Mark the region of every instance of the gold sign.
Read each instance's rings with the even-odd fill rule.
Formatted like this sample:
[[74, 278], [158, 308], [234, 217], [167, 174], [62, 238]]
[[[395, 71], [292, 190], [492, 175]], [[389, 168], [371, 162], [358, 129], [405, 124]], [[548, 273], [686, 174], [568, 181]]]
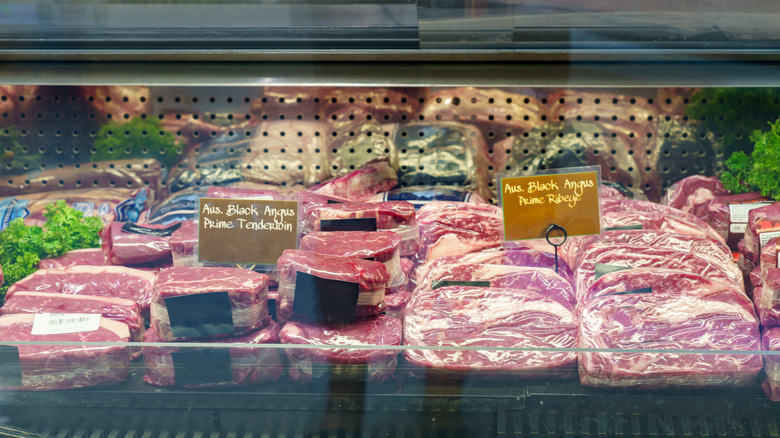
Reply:
[[[575, 236], [597, 234], [601, 233], [599, 201], [600, 176], [598, 167], [589, 167], [565, 169], [565, 173], [550, 173], [528, 176], [500, 178], [500, 187], [504, 221], [505, 240], [519, 240], [545, 238], [549, 228], [554, 224], [563, 228], [568, 236]], [[560, 236], [560, 232], [554, 232], [551, 237]]]
[[296, 201], [245, 199], [201, 198], [199, 205], [199, 248], [198, 261], [208, 263], [240, 264], [255, 265], [274, 265], [285, 249], [296, 249], [297, 243], [298, 206]]

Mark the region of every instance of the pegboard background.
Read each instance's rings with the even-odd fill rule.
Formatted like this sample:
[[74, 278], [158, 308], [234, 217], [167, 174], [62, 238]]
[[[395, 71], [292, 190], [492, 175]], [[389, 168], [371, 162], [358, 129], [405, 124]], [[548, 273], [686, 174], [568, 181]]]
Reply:
[[[745, 140], [753, 129], [733, 108], [750, 102], [696, 100], [700, 90], [687, 88], [573, 89], [504, 88], [500, 89], [400, 87], [394, 88], [315, 87], [126, 87], [0, 86], [0, 162], [6, 194], [69, 188], [111, 186], [117, 187], [156, 186], [162, 195], [193, 186], [246, 180], [285, 187], [312, 184], [350, 171], [373, 158], [386, 158], [407, 177], [401, 183], [419, 183], [429, 179], [447, 183], [474, 184], [492, 200], [495, 172], [518, 173], [531, 169], [597, 163], [602, 165], [604, 179], [622, 182], [629, 188], [642, 191], [656, 200], [671, 183], [693, 174], [718, 174], [722, 169], [724, 154], [719, 145], [726, 139]], [[734, 127], [726, 133], [706, 128], [706, 117], [691, 117], [688, 107], [700, 103], [724, 109], [720, 122]], [[164, 176], [159, 182], [137, 177], [136, 170], [156, 167], [149, 159], [159, 160]], [[155, 122], [159, 129], [133, 133], [122, 125], [136, 119]], [[175, 149], [156, 149], [155, 136], [175, 139]], [[98, 139], [113, 138], [119, 146], [108, 150], [95, 144]], [[761, 102], [780, 112], [779, 101]], [[419, 140], [437, 136], [430, 144], [438, 153]], [[115, 172], [107, 176], [99, 171], [107, 169]]]

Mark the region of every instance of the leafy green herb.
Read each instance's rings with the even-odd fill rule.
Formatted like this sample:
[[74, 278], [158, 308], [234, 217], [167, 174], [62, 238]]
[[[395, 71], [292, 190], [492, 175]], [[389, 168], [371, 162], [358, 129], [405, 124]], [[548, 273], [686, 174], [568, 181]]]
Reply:
[[746, 193], [750, 191], [760, 191], [763, 196], [768, 196], [775, 200], [780, 200], [780, 119], [774, 123], [770, 123], [770, 129], [764, 132], [760, 131], [754, 131], [750, 138], [754, 144], [753, 153], [749, 156], [742, 152], [733, 153], [726, 162], [727, 171], [722, 174], [721, 179], [726, 189], [734, 193]]
[[127, 122], [121, 124], [112, 121], [102, 126], [97, 135], [94, 145], [96, 152], [91, 156], [91, 161], [105, 161], [132, 158], [154, 158], [164, 164], [169, 166], [179, 159], [182, 151], [181, 142], [171, 133], [162, 129], [159, 120], [148, 118], [134, 117]]
[[0, 288], [0, 294], [4, 295], [10, 285], [35, 272], [39, 261], [44, 258], [51, 257], [57, 257], [73, 249], [98, 247], [100, 243], [98, 233], [104, 225], [99, 217], [84, 217], [83, 213], [68, 206], [63, 199], [55, 203], [47, 205], [44, 216], [47, 220], [43, 227], [24, 225], [23, 219], [19, 218], [11, 222], [7, 228], [0, 232], [0, 261], [5, 279], [4, 284]]
[[719, 137], [723, 150], [726, 155], [739, 151], [749, 153], [753, 145], [749, 135], [755, 130], [763, 130], [767, 123], [777, 120], [780, 115], [780, 89], [765, 87], [760, 88], [707, 88], [698, 92], [692, 97], [691, 102], [686, 109], [686, 114], [691, 118], [699, 121], [710, 131], [714, 133]]

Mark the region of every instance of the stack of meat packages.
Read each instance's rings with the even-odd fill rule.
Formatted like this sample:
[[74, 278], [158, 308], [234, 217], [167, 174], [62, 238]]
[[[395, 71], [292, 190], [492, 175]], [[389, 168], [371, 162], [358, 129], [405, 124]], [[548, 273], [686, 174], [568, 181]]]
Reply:
[[401, 344], [401, 322], [396, 316], [408, 297], [408, 272], [411, 264], [406, 257], [416, 253], [418, 232], [414, 206], [404, 200], [372, 203], [350, 202], [310, 205], [304, 208], [302, 228], [304, 234], [297, 250], [286, 250], [277, 262], [278, 280], [277, 318], [284, 323], [279, 337], [283, 344], [319, 345], [319, 348], [291, 348], [286, 350], [289, 361], [289, 376], [292, 381], [303, 383], [326, 378], [332, 380], [361, 380], [378, 383], [394, 377], [397, 361], [397, 351], [391, 349], [379, 350], [360, 348], [327, 349], [323, 345], [397, 346]]
[[[404, 349], [404, 358], [413, 366], [412, 374], [422, 377], [429, 376], [464, 377], [469, 375], [488, 377], [504, 376], [557, 378], [575, 375], [576, 353], [542, 350], [573, 348], [577, 346], [577, 326], [574, 310], [573, 275], [567, 264], [560, 260], [558, 273], [555, 272], [555, 257], [551, 253], [520, 244], [510, 249], [501, 248], [503, 226], [501, 209], [487, 204], [471, 204], [459, 202], [433, 202], [419, 209], [417, 216], [420, 238], [419, 249], [415, 257], [415, 286], [404, 314], [404, 344], [409, 347], [424, 346], [424, 350]], [[485, 346], [485, 350], [471, 349]]]
[[709, 222], [727, 242], [738, 259], [738, 265], [745, 279], [745, 287], [754, 304], [762, 329], [763, 349], [774, 352], [765, 356], [765, 367], [767, 378], [763, 385], [766, 394], [773, 400], [780, 400], [780, 375], [777, 352], [780, 348], [777, 328], [780, 324], [780, 268], [778, 258], [777, 239], [780, 235], [780, 203], [775, 203], [758, 193], [733, 195], [728, 193], [717, 178], [707, 177], [688, 177], [671, 187], [665, 198], [666, 202], [691, 213]]
[[[149, 312], [156, 275], [154, 271], [106, 265], [101, 251], [86, 250], [72, 252], [58, 259], [42, 261], [42, 269], [12, 285], [7, 291], [4, 304], [0, 310], [0, 339], [4, 341], [38, 341], [52, 344], [13, 346], [12, 380], [3, 380], [4, 389], [38, 390], [65, 389], [112, 384], [126, 380], [131, 358], [139, 355], [141, 350], [124, 345], [129, 342], [140, 342], [143, 336], [144, 318]], [[67, 345], [68, 342], [102, 342], [110, 345]]]
[[692, 215], [664, 205], [634, 200], [604, 199], [602, 205], [604, 232], [601, 236], [573, 238], [566, 248], [567, 258], [577, 269], [575, 278], [580, 347], [588, 349], [618, 349], [627, 351], [584, 351], [579, 354], [580, 381], [587, 386], [659, 388], [664, 387], [742, 386], [753, 384], [762, 368], [762, 356], [738, 351], [757, 351], [760, 347], [759, 325], [751, 301], [745, 293], [743, 280], [722, 237], [703, 221]]

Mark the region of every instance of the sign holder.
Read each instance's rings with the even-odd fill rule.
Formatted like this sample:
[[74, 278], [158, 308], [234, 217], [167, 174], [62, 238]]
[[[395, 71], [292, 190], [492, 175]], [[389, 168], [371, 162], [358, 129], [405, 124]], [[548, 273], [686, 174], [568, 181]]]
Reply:
[[[547, 229], [545, 234], [545, 238], [548, 243], [549, 244], [554, 247], [555, 261], [555, 271], [557, 274], [559, 270], [558, 263], [558, 247], [563, 245], [566, 241], [568, 237], [568, 234], [565, 228], [557, 224], [553, 223]], [[554, 243], [551, 239], [550, 234], [554, 231], [559, 231], [563, 232], [563, 240], [559, 243]]]

